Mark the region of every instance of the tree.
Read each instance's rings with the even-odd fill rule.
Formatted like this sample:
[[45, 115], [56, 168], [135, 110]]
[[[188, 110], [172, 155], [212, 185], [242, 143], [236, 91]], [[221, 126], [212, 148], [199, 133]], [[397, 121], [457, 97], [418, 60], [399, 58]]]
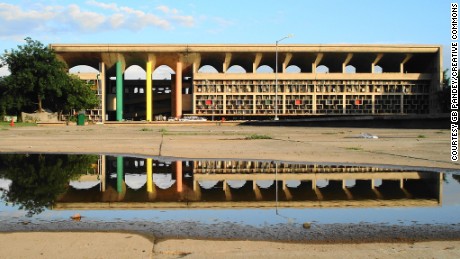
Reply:
[[68, 80], [65, 84], [61, 85], [60, 95], [51, 96], [51, 97], [47, 99], [46, 106], [48, 108], [58, 112], [59, 114], [71, 112], [73, 109], [78, 111], [81, 110], [95, 107], [99, 104], [99, 100], [94, 92], [91, 87], [74, 75], [69, 75]]
[[84, 174], [92, 168], [92, 164], [97, 163], [98, 156], [92, 155], [55, 155], [33, 154], [6, 154], [0, 156], [0, 178], [5, 178], [11, 180], [12, 182], [8, 190], [0, 190], [4, 191], [1, 198], [6, 202], [16, 205], [21, 209], [27, 210], [27, 216], [32, 216], [40, 213], [46, 208], [52, 207], [58, 196], [66, 191], [70, 180], [78, 179], [80, 175]]
[[[0, 98], [17, 100], [15, 108], [30, 112], [36, 111], [43, 112], [44, 106], [57, 112], [67, 112], [73, 109], [79, 109], [92, 108], [97, 105], [98, 101], [95, 95], [89, 87], [77, 78], [68, 74], [66, 65], [57, 59], [54, 51], [50, 48], [45, 46], [41, 43], [30, 38], [25, 38], [26, 44], [22, 46], [18, 46], [17, 50], [13, 49], [9, 52], [5, 52], [1, 59], [3, 65], [7, 65], [11, 73], [5, 80], [7, 86], [3, 87], [2, 97]], [[7, 109], [12, 109], [10, 102], [7, 102]]]

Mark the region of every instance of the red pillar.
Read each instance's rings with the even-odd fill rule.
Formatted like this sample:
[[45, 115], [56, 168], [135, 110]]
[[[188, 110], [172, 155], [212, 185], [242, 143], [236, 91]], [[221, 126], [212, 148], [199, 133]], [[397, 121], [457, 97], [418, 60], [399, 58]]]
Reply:
[[173, 104], [173, 117], [177, 118], [181, 118], [182, 116], [182, 62], [178, 60], [176, 67], [175, 86], [173, 90], [172, 102]]
[[183, 191], [182, 173], [182, 160], [181, 162], [180, 160], [175, 162], [176, 179], [177, 183], [177, 192], [182, 193]]

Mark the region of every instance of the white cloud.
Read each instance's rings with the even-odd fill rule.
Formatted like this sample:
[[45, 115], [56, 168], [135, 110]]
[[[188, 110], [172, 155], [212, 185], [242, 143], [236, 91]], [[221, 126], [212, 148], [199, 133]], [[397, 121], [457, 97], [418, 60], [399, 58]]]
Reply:
[[18, 6], [13, 5], [4, 3], [0, 3], [0, 16], [2, 20], [9, 21], [17, 21], [26, 19], [31, 20], [39, 20], [43, 19], [47, 20], [54, 17], [55, 15], [55, 9], [57, 8], [45, 8], [44, 10], [38, 11], [36, 10], [24, 11]]
[[104, 9], [112, 10], [113, 11], [118, 12], [119, 10], [119, 8], [117, 4], [115, 3], [110, 3], [110, 4], [98, 2], [93, 0], [88, 0], [90, 1], [86, 1], [86, 4], [98, 7]]
[[195, 25], [195, 21], [193, 17], [191, 16], [185, 16], [175, 15], [171, 18], [176, 21], [183, 26], [189, 27], [193, 27]]
[[161, 5], [156, 8], [156, 9], [161, 11], [165, 14], [177, 14], [179, 11], [176, 9], [171, 9], [168, 7], [164, 5]]
[[124, 15], [119, 13], [115, 13], [117, 14], [113, 14], [109, 19], [109, 20], [111, 27], [116, 29], [117, 28], [121, 27], [125, 22], [125, 20], [126, 20]]
[[172, 20], [178, 22], [180, 25], [188, 27], [193, 27], [195, 24], [195, 18], [192, 16], [183, 15], [179, 15], [179, 11], [176, 9], [172, 9], [167, 6], [163, 5], [159, 5], [161, 6], [157, 6], [156, 9], [162, 12], [167, 15]]
[[43, 35], [68, 32], [71, 33], [80, 33], [120, 29], [135, 30], [141, 30], [147, 28], [156, 28], [166, 30], [172, 29], [175, 26], [182, 26], [191, 27], [195, 25], [195, 19], [193, 16], [183, 15], [176, 9], [165, 6], [159, 6], [154, 9], [158, 12], [153, 12], [146, 10], [142, 10], [126, 6], [121, 6], [115, 3], [104, 3], [93, 0], [85, 1], [86, 7], [91, 7], [91, 11], [83, 5], [72, 4], [67, 6], [61, 6], [57, 5], [51, 6], [36, 5], [24, 6], [4, 3], [0, 3], [0, 39], [5, 39], [22, 38], [39, 34]]
[[83, 11], [81, 11], [80, 7], [76, 5], [70, 5], [67, 11], [72, 22], [74, 22], [84, 31], [94, 31], [101, 27], [107, 19], [104, 15], [93, 12]]

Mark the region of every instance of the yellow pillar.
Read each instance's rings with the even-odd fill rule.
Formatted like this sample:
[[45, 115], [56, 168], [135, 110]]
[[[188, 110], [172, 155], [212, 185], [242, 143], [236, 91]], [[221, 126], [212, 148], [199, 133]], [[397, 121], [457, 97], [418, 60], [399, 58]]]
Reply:
[[152, 63], [150, 60], [146, 65], [146, 120], [148, 121], [152, 121]]
[[146, 160], [147, 178], [147, 191], [148, 193], [152, 193], [153, 191], [153, 182], [152, 165], [152, 160], [151, 158], [147, 158]]

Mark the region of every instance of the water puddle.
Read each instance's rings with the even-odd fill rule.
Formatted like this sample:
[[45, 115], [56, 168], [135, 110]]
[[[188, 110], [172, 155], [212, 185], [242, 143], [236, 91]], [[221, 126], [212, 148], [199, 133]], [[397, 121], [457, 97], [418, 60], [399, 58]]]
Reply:
[[[179, 236], [195, 229], [194, 236], [224, 238], [242, 227], [252, 237], [271, 235], [275, 239], [282, 237], [271, 232], [263, 232], [264, 228], [292, 227], [296, 229], [333, 225], [336, 232], [344, 223], [365, 226], [396, 226], [405, 227], [428, 226], [447, 227], [456, 231], [460, 228], [460, 175], [456, 172], [446, 172], [390, 167], [342, 165], [305, 163], [291, 163], [275, 161], [223, 160], [184, 160], [96, 155], [2, 154], [0, 158], [0, 231], [45, 229], [49, 230], [74, 229], [121, 229], [160, 233], [164, 236]], [[317, 236], [325, 235], [324, 227]], [[292, 239], [292, 233], [286, 237]]]

